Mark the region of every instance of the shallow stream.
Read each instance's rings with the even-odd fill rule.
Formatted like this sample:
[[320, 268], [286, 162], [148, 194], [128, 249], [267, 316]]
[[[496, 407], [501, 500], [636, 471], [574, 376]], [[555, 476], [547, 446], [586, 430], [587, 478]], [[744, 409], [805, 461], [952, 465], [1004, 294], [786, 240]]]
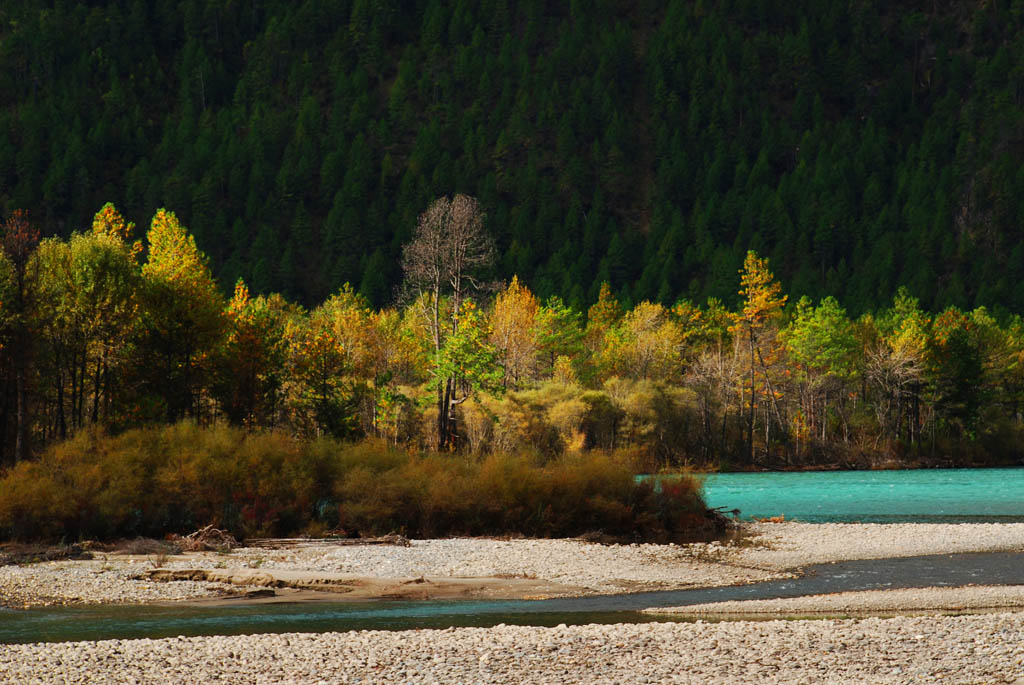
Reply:
[[809, 566], [804, 577], [741, 586], [544, 600], [492, 601], [388, 601], [364, 602], [322, 601], [221, 606], [183, 605], [132, 605], [57, 607], [17, 611], [0, 609], [0, 643], [14, 643], [260, 633], [346, 631], [351, 630], [398, 630], [510, 624], [550, 626], [564, 624], [645, 622], [673, 619], [639, 614], [639, 609], [661, 606], [677, 606], [716, 601], [786, 597], [855, 590], [976, 584], [1024, 584], [1024, 555], [1011, 553], [940, 555], [878, 560], [864, 560]]

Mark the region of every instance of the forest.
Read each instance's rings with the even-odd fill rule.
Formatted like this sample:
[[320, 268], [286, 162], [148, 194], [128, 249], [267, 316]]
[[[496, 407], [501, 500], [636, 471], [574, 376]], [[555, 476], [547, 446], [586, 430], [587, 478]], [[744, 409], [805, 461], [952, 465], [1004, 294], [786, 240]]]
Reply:
[[542, 461], [580, 452], [626, 450], [639, 472], [693, 466], [743, 469], [1012, 463], [1022, 458], [1021, 410], [1024, 397], [1024, 321], [1017, 315], [1001, 323], [985, 309], [927, 311], [903, 288], [884, 309], [852, 318], [834, 297], [790, 299], [767, 259], [750, 250], [732, 282], [740, 303], [735, 309], [712, 297], [700, 304], [682, 298], [669, 306], [645, 300], [627, 308], [605, 283], [596, 302], [583, 313], [556, 296], [541, 299], [516, 277], [505, 283], [485, 280], [497, 255], [484, 209], [474, 198], [460, 195], [435, 199], [420, 215], [398, 265], [404, 276], [403, 296], [394, 305], [378, 309], [348, 283], [312, 309], [277, 294], [255, 295], [241, 279], [225, 297], [195, 239], [172, 211], [157, 211], [143, 240], [111, 203], [101, 208], [88, 230], [44, 239], [22, 211], [5, 218], [0, 229], [0, 446], [4, 464], [18, 463], [79, 432], [118, 434], [129, 429], [188, 421], [199, 426], [232, 425], [252, 432], [277, 431], [304, 439], [369, 437], [396, 448], [477, 455], [527, 453]]
[[[987, 310], [1003, 324], [1024, 308], [1024, 12], [1020, 2], [828, 0], [698, 2], [663, 0], [544, 3], [537, 0], [125, 0], [117, 2], [7, 0], [0, 5], [0, 214], [23, 208], [42, 235], [72, 240], [102, 204], [115, 199], [128, 219], [144, 226], [160, 207], [172, 208], [189, 228], [225, 295], [243, 277], [254, 301], [276, 293], [315, 312], [347, 282], [376, 312], [388, 310], [403, 279], [400, 254], [421, 214], [435, 198], [459, 192], [479, 199], [496, 246], [489, 279], [526, 285], [543, 304], [554, 297], [581, 314], [598, 300], [603, 283], [628, 312], [648, 301], [670, 312], [680, 299], [702, 304], [711, 296], [733, 311], [741, 304], [735, 280], [749, 249], [768, 259], [796, 306], [805, 295], [815, 304], [801, 316], [813, 317], [828, 295], [853, 316], [890, 310], [901, 285], [931, 312]], [[63, 421], [79, 424], [104, 408], [81, 405]], [[803, 409], [818, 430], [820, 410]]]

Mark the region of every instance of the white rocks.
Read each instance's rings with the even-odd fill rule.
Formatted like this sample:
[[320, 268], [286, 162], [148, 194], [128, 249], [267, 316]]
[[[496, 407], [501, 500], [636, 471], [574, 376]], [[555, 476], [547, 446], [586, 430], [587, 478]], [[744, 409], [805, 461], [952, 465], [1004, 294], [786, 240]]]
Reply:
[[646, 609], [645, 613], [695, 616], [704, 615], [722, 615], [769, 614], [777, 616], [805, 615], [809, 614], [844, 615], [866, 612], [890, 613], [905, 612], [961, 612], [1011, 608], [1024, 609], [1024, 586], [967, 586], [963, 587], [938, 587], [861, 591], [776, 599], [730, 601], [674, 607]]
[[786, 569], [813, 564], [844, 560], [901, 557], [934, 554], [1007, 551], [1024, 551], [1024, 523], [925, 524], [921, 523], [900, 524], [800, 523], [785, 523], [781, 524], [755, 523], [744, 527], [752, 536], [752, 546], [743, 550], [741, 557], [744, 563], [774, 569]]
[[169, 568], [242, 568], [341, 573], [373, 577], [494, 577], [533, 578], [592, 593], [606, 593], [747, 583], [790, 575], [798, 567], [831, 561], [944, 553], [1024, 550], [1024, 524], [818, 524], [784, 523], [746, 525], [749, 536], [740, 545], [599, 545], [576, 540], [496, 539], [466, 538], [412, 541], [411, 546], [338, 546], [310, 545], [287, 549], [241, 548], [228, 555], [204, 553], [162, 558], [112, 556], [91, 561], [65, 561], [0, 568], [0, 604], [19, 606], [49, 602], [141, 602], [185, 599], [220, 594], [226, 587], [209, 583], [146, 583], [129, 579], [156, 564]]
[[[268, 569], [309, 570], [370, 576], [497, 577], [536, 578], [602, 593], [746, 582], [763, 578], [766, 574], [760, 571], [721, 565], [696, 556], [689, 546], [643, 544], [639, 545], [601, 545], [574, 540], [454, 538], [450, 539], [413, 541], [409, 547], [376, 546], [308, 547], [279, 551], [249, 548], [237, 550], [226, 560], [233, 566], [255, 565]], [[174, 561], [168, 566], [196, 566], [209, 568], [211, 564], [224, 563], [224, 559], [205, 558], [197, 563], [193, 560]]]
[[188, 582], [169, 584], [135, 581], [133, 577], [152, 565], [140, 558], [119, 558], [107, 560], [103, 559], [47, 562], [17, 566], [0, 566], [0, 604], [17, 607], [48, 604], [97, 603], [132, 603], [194, 599], [222, 592], [224, 586], [216, 583]]
[[1016, 682], [1024, 673], [1024, 614], [988, 614], [977, 616], [846, 620], [596, 625], [549, 628], [509, 626], [439, 630], [236, 636], [7, 646], [0, 651], [0, 681], [35, 683], [78, 682], [216, 682], [249, 683], [319, 682], [426, 683], [632, 683], [636, 682], [713, 683], [911, 683]]

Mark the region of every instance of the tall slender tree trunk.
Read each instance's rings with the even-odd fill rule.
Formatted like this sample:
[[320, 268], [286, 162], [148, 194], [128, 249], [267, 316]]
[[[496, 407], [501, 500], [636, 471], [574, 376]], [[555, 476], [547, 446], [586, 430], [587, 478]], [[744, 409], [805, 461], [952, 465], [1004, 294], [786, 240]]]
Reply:
[[452, 377], [449, 381], [451, 389], [448, 398], [448, 415], [446, 428], [448, 444], [449, 448], [453, 450], [457, 447], [458, 437], [457, 407], [460, 402], [456, 398], [456, 379]]
[[[63, 373], [58, 370], [57, 375], [57, 397], [56, 401], [57, 407], [57, 431], [58, 437], [62, 440], [66, 439], [67, 435], [67, 424], [65, 412], [64, 383]], [[58, 369], [61, 367], [58, 363]]]
[[98, 423], [99, 415], [99, 408], [101, 392], [101, 388], [102, 372], [104, 364], [105, 354], [105, 350], [103, 355], [97, 360], [94, 378], [92, 403], [91, 412], [91, 422], [94, 424]]
[[451, 447], [452, 427], [452, 403], [454, 391], [454, 379], [448, 377], [443, 384], [443, 391], [441, 395], [441, 400], [439, 404], [439, 447], [442, 451]]
[[29, 415], [26, 371], [24, 363], [18, 363], [15, 373], [16, 415], [15, 447], [14, 454], [15, 461], [26, 460], [29, 456]]
[[755, 457], [754, 443], [755, 407], [755, 371], [754, 340], [753, 327], [749, 331], [750, 355], [750, 399], [748, 419], [748, 457], [750, 464], [754, 463]]
[[80, 364], [78, 376], [79, 380], [78, 386], [76, 424], [79, 429], [84, 425], [84, 411], [86, 387], [86, 381], [88, 373], [86, 352], [83, 350], [80, 357]]

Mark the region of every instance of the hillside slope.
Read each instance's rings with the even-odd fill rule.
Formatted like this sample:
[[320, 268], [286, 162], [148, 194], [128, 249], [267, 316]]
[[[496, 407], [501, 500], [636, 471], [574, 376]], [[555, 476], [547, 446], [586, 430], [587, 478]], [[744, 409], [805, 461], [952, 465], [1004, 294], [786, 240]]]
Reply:
[[0, 212], [26, 207], [46, 232], [64, 234], [85, 228], [102, 203], [113, 201], [141, 225], [162, 205], [175, 210], [211, 257], [222, 284], [243, 276], [258, 292], [280, 291], [309, 305], [348, 281], [378, 304], [388, 301], [401, 276], [397, 259], [419, 213], [437, 196], [458, 191], [479, 197], [500, 251], [497, 277], [519, 274], [541, 297], [557, 293], [579, 308], [595, 299], [600, 281], [609, 280], [626, 302], [717, 296], [734, 302], [736, 273], [748, 248], [766, 255], [792, 295], [836, 295], [853, 313], [882, 306], [903, 283], [929, 307], [988, 305], [996, 311], [1024, 311], [1024, 12], [1019, 3], [837, 1], [623, 2], [543, 3], [538, 0], [342, 0], [331, 2], [180, 0], [81, 3], [8, 0], [0, 10]]

